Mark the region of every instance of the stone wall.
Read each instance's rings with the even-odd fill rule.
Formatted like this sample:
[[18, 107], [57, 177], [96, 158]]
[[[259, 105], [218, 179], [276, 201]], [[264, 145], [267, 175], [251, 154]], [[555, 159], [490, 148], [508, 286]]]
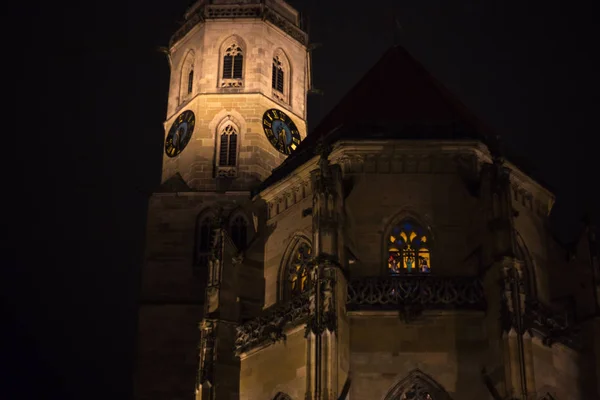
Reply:
[[481, 369], [486, 363], [487, 339], [482, 324], [482, 314], [475, 313], [430, 313], [417, 320], [405, 323], [396, 315], [371, 314], [367, 315], [353, 314], [350, 319], [350, 368], [352, 375], [352, 383], [350, 398], [361, 399], [383, 399], [386, 394], [395, 384], [417, 368], [431, 377], [449, 393], [453, 398], [466, 400], [488, 398], [489, 394], [481, 379]]
[[139, 400], [168, 398], [175, 400], [193, 398], [198, 366], [198, 346], [200, 338], [199, 324], [203, 317], [206, 275], [208, 271], [202, 270], [194, 272], [194, 247], [196, 239], [196, 221], [200, 214], [213, 209], [218, 205], [224, 206], [227, 212], [238, 212], [250, 202], [248, 193], [221, 195], [207, 193], [164, 193], [153, 195], [150, 200], [148, 213], [145, 260], [142, 272], [141, 294], [138, 318], [137, 352], [135, 378], [135, 398]]
[[286, 340], [243, 356], [241, 363], [240, 400], [273, 399], [278, 392], [287, 393], [293, 399], [303, 399], [306, 388], [306, 344], [303, 326], [288, 332]]
[[354, 252], [359, 261], [350, 268], [352, 276], [370, 276], [385, 273], [387, 257], [386, 241], [389, 229], [405, 217], [412, 217], [422, 224], [424, 228], [430, 227], [431, 265], [436, 274], [445, 275], [477, 275], [479, 266], [477, 256], [473, 253], [481, 243], [481, 234], [483, 226], [481, 222], [481, 207], [477, 199], [470, 195], [458, 176], [449, 171], [443, 173], [359, 174], [349, 174], [353, 187], [345, 202], [348, 219], [352, 221], [348, 234], [352, 239]]

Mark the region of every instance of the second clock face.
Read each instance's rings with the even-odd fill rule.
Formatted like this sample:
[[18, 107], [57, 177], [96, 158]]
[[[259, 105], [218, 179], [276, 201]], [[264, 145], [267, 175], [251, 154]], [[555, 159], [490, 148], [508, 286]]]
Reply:
[[263, 116], [263, 128], [266, 136], [275, 149], [284, 154], [289, 155], [300, 143], [301, 139], [299, 131], [293, 121], [282, 111], [275, 109], [268, 109]]
[[165, 141], [165, 153], [170, 157], [174, 157], [181, 153], [191, 139], [195, 124], [195, 118], [194, 114], [190, 109], [181, 113], [174, 121], [169, 131]]

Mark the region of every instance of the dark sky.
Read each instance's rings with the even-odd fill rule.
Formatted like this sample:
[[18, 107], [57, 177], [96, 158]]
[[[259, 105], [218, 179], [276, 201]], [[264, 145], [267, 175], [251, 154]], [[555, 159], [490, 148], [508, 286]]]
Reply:
[[[5, 268], [7, 276], [1, 280], [4, 311], [2, 360], [8, 366], [0, 381], [0, 398], [130, 399], [138, 290], [144, 238], [147, 195], [159, 182], [169, 72], [167, 60], [155, 48], [166, 45], [189, 4], [188, 0], [142, 1], [122, 0], [68, 4], [23, 2], [13, 14], [14, 27], [7, 25], [4, 53], [5, 79], [11, 89], [3, 104], [10, 104], [4, 142], [5, 182]], [[573, 237], [585, 207], [600, 213], [598, 189], [597, 115], [599, 102], [597, 39], [600, 35], [592, 0], [528, 2], [520, 0], [480, 1], [379, 0], [366, 2], [309, 0], [291, 2], [310, 18], [311, 40], [323, 44], [314, 54], [314, 84], [326, 94], [309, 99], [309, 124], [312, 128], [393, 43], [393, 14], [402, 24], [401, 43], [476, 114], [502, 134], [508, 147], [529, 161], [538, 177], [552, 186], [558, 198], [552, 220], [565, 239]]]

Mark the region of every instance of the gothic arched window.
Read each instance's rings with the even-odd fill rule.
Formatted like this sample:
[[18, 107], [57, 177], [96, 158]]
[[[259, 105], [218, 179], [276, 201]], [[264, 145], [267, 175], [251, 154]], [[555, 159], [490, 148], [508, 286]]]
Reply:
[[248, 228], [248, 224], [246, 220], [243, 216], [239, 215], [234, 217], [230, 224], [230, 235], [233, 242], [238, 250], [244, 250], [247, 244]]
[[212, 214], [205, 214], [198, 218], [196, 229], [196, 239], [194, 263], [194, 271], [202, 274], [203, 268], [207, 267], [212, 251], [212, 247], [214, 240], [214, 231], [216, 228], [214, 217]]
[[272, 68], [272, 82], [273, 96], [279, 100], [289, 103], [290, 84], [291, 68], [290, 63], [288, 58], [281, 48], [274, 52]]
[[272, 73], [272, 88], [282, 93], [284, 92], [284, 73], [282, 63], [278, 55], [273, 58]]
[[219, 155], [219, 166], [235, 166], [237, 157], [237, 138], [238, 134], [234, 126], [228, 124], [222, 131], [220, 138]]
[[237, 43], [237, 41], [234, 41], [227, 45], [223, 51], [222, 78], [221, 87], [242, 87], [244, 54], [242, 46]]
[[193, 91], [193, 82], [195, 54], [193, 50], [190, 50], [185, 56], [182, 62], [181, 71], [180, 81], [179, 100], [180, 104], [190, 99]]
[[280, 392], [272, 399], [275, 400], [291, 400], [291, 397], [284, 393]]
[[300, 242], [296, 247], [291, 256], [287, 268], [287, 277], [288, 291], [290, 296], [296, 296], [305, 292], [310, 286], [310, 264], [312, 256], [312, 247], [306, 242]]
[[430, 248], [429, 250], [430, 239], [426, 231], [412, 220], [406, 220], [393, 227], [388, 235], [387, 243], [388, 259], [388, 268], [391, 274], [414, 273], [429, 273], [431, 269]]

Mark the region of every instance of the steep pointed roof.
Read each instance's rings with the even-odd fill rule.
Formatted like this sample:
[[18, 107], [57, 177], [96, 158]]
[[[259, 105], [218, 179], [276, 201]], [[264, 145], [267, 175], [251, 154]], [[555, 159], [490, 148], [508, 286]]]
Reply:
[[[421, 126], [436, 127], [453, 126], [471, 138], [486, 140], [491, 130], [475, 117], [468, 109], [401, 46], [391, 47], [356, 85], [349, 91], [332, 111], [327, 115], [310, 135], [311, 141], [327, 135], [333, 130], [339, 127], [360, 126], [372, 126], [382, 130]], [[439, 135], [452, 139], [459, 133], [449, 131], [444, 135], [440, 131]], [[398, 132], [389, 132], [393, 136], [405, 136]]]
[[427, 139], [450, 140], [464, 139], [479, 140], [489, 146], [495, 144], [495, 134], [477, 118], [453, 95], [401, 46], [393, 46], [381, 58], [366, 74], [342, 99], [338, 104], [303, 141], [281, 166], [260, 186], [259, 191], [277, 181], [314, 155], [314, 149], [318, 140], [323, 137], [330, 143], [344, 139], [356, 140], [365, 139]]

